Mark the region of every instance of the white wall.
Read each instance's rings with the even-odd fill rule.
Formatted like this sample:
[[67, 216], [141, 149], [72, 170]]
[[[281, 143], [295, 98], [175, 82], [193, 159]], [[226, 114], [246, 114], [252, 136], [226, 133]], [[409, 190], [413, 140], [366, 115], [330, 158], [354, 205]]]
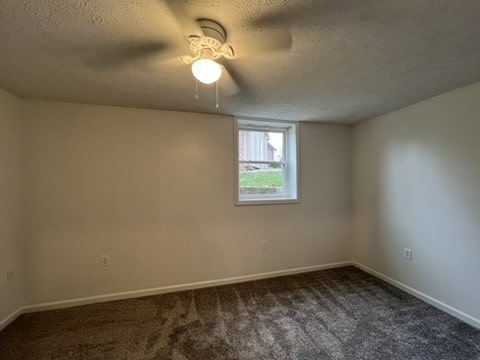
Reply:
[[[300, 128], [301, 146], [301, 204], [234, 207], [233, 121], [231, 117], [174, 112], [34, 101], [25, 101], [24, 142], [24, 233], [28, 302], [37, 303], [178, 284], [350, 260], [351, 220], [351, 127], [303, 123]], [[105, 269], [99, 266], [101, 254], [111, 254], [111, 265]], [[261, 251], [262, 239], [269, 239], [269, 250]]]
[[[0, 90], [0, 320], [23, 305], [178, 284], [313, 265], [354, 260], [429, 295], [479, 319], [480, 233], [480, 152], [480, 83], [354, 126], [353, 133], [350, 127], [310, 123], [301, 123], [301, 204], [233, 207], [233, 118], [224, 116], [22, 100]], [[353, 152], [354, 232], [352, 247], [350, 226], [351, 222], [352, 154]], [[23, 151], [23, 245], [21, 239], [21, 156]], [[111, 266], [103, 269], [99, 264], [101, 254], [111, 254]], [[403, 247], [413, 248], [413, 262], [403, 260]], [[15, 271], [14, 282], [5, 282], [5, 271]], [[269, 240], [269, 251], [260, 251], [263, 238]], [[23, 277], [27, 296], [22, 300]], [[22, 142], [21, 117], [23, 121], [23, 149]]]
[[[23, 285], [21, 227], [21, 141], [22, 137], [21, 118], [21, 100], [0, 89], [0, 322], [23, 305]], [[7, 282], [7, 272], [14, 272], [14, 279]]]
[[[472, 316], [480, 320], [480, 83], [448, 93], [381, 117], [355, 126], [353, 146], [354, 160], [354, 260]], [[413, 260], [409, 262], [403, 258], [403, 247], [413, 248]]]

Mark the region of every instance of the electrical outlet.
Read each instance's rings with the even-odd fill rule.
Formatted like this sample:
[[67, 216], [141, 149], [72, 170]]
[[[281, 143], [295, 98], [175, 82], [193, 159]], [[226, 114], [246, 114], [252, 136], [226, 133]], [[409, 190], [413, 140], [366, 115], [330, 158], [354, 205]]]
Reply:
[[110, 255], [102, 255], [101, 258], [101, 266], [105, 267], [109, 266], [110, 262]]
[[267, 246], [268, 240], [263, 240], [262, 243], [262, 250], [267, 250], [268, 248]]
[[6, 273], [6, 278], [7, 282], [13, 281], [15, 276], [14, 272], [12, 271], [10, 271]]
[[406, 248], [404, 248], [404, 258], [411, 261], [412, 259], [412, 249]]

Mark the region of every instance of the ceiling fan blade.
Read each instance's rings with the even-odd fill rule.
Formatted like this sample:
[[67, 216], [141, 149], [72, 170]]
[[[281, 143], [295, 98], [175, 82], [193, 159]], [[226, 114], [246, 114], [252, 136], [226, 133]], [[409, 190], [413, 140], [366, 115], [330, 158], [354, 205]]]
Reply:
[[160, 41], [144, 41], [146, 42], [135, 43], [131, 44], [107, 47], [103, 47], [87, 53], [85, 62], [90, 66], [104, 69], [107, 68], [119, 67], [133, 63], [140, 60], [147, 60], [151, 58], [165, 56], [169, 53], [170, 45]]
[[290, 7], [284, 6], [274, 11], [252, 18], [249, 22], [250, 26], [258, 28], [262, 28], [276, 26], [292, 26], [303, 19], [317, 15], [322, 8], [323, 2], [319, 1], [317, 5], [316, 3], [306, 5], [306, 2], [300, 2], [299, 4]]
[[180, 59], [184, 64], [189, 65], [193, 63], [193, 62], [199, 58], [199, 56], [183, 55], [185, 56], [181, 56]]
[[228, 70], [224, 65], [221, 65], [222, 69], [222, 75], [219, 81], [219, 86], [221, 91], [225, 94], [229, 96], [231, 96], [240, 93], [240, 88]]
[[248, 56], [252, 56], [269, 52], [284, 50], [290, 50], [292, 46], [292, 35], [290, 31], [283, 31], [277, 30], [261, 34], [257, 38], [249, 40], [242, 40], [233, 42], [234, 56], [235, 58], [239, 58]]
[[174, 0], [165, 0], [165, 3], [175, 17], [177, 22], [187, 38], [192, 35], [197, 36], [204, 36], [201, 28], [195, 19], [192, 18], [186, 11], [184, 6], [186, 1]]
[[171, 70], [186, 66], [184, 62], [180, 58], [180, 56], [174, 56], [170, 57], [153, 58], [149, 61], [144, 62], [141, 67], [145, 71], [151, 73], [155, 73], [161, 71], [171, 71]]

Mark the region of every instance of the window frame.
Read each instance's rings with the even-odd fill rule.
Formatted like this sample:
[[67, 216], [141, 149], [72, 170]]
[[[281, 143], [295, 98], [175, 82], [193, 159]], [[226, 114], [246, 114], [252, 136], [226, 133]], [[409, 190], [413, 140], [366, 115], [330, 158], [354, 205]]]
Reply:
[[[235, 205], [259, 205], [282, 204], [291, 204], [300, 203], [300, 165], [299, 142], [299, 125], [298, 121], [291, 121], [253, 118], [249, 117], [234, 117], [234, 141], [235, 185], [234, 189], [235, 195]], [[241, 163], [251, 163], [282, 164], [284, 167], [284, 192], [281, 194], [262, 194], [240, 195], [240, 190], [239, 167]], [[283, 156], [283, 161], [261, 161], [239, 160], [239, 134], [240, 130], [282, 132], [284, 137]]]

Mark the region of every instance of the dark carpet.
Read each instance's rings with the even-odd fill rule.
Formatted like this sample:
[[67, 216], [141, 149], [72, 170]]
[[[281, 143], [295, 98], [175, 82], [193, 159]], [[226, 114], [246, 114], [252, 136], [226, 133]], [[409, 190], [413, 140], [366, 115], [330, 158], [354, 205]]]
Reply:
[[480, 359], [480, 331], [385, 283], [353, 267], [346, 267], [285, 277], [154, 296], [23, 315], [0, 333], [0, 359], [116, 359], [308, 359]]

